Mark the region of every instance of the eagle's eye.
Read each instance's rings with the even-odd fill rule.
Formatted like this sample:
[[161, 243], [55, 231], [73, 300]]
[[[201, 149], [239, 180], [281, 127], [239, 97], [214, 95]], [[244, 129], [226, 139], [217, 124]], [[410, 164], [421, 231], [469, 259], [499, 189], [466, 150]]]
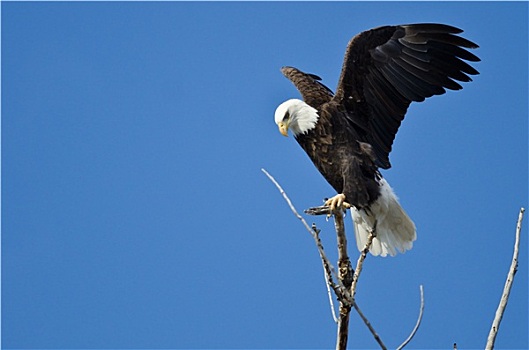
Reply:
[[287, 111], [284, 116], [283, 121], [284, 122], [290, 118], [290, 114], [289, 111]]

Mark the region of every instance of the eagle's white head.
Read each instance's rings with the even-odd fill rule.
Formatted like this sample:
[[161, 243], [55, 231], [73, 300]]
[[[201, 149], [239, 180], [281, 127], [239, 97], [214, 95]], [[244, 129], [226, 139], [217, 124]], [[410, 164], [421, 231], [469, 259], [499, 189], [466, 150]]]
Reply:
[[287, 136], [289, 128], [295, 136], [306, 133], [310, 130], [314, 128], [318, 120], [319, 116], [316, 109], [310, 106], [306, 103], [298, 99], [290, 99], [278, 106], [275, 112], [275, 121], [282, 135]]

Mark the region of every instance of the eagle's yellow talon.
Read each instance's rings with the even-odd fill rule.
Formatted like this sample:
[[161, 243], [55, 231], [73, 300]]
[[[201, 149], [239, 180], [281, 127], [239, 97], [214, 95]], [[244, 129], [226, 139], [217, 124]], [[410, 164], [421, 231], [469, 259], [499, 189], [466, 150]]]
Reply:
[[333, 197], [328, 199], [325, 203], [325, 206], [329, 206], [332, 213], [335, 209], [339, 208], [348, 209], [352, 206], [349, 203], [345, 202], [345, 195], [343, 194], [337, 194], [337, 195]]

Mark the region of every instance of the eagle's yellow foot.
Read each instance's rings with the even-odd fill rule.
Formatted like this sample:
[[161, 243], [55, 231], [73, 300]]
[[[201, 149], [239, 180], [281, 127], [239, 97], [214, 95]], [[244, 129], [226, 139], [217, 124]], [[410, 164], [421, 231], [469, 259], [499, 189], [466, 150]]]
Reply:
[[337, 208], [349, 209], [352, 206], [349, 203], [345, 202], [345, 195], [343, 194], [337, 194], [337, 195], [333, 197], [328, 199], [325, 203], [325, 206], [329, 206], [332, 212]]

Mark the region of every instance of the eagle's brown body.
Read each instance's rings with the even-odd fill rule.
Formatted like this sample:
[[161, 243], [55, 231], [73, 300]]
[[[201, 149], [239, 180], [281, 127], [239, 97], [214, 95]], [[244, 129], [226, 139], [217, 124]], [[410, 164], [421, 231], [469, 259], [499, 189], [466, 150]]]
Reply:
[[[347, 112], [338, 104], [331, 102], [323, 105], [319, 112], [319, 121], [309, 133], [296, 136], [296, 140], [306, 152], [317, 168], [337, 193], [343, 193], [349, 203], [357, 208], [366, 208], [379, 197], [379, 186], [375, 178], [380, 177], [375, 161], [375, 156], [370, 145], [366, 142], [365, 131], [354, 127], [346, 121]], [[359, 142], [351, 142], [352, 137]]]

